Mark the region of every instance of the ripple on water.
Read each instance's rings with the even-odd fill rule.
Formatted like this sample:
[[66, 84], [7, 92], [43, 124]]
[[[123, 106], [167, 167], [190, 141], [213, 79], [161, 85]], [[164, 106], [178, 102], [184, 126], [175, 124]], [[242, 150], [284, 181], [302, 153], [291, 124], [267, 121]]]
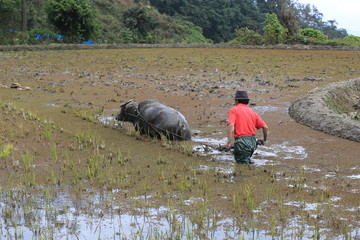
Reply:
[[118, 126], [118, 121], [114, 118], [116, 117], [111, 116], [108, 116], [104, 115], [105, 116], [100, 116], [98, 117], [98, 121], [105, 125], [110, 126]]
[[360, 179], [360, 175], [350, 175], [352, 176], [348, 176], [348, 178], [355, 179]]
[[284, 107], [267, 106], [254, 106], [256, 107], [251, 108], [255, 111], [260, 114], [262, 114], [266, 112], [285, 112], [285, 114], [288, 110], [288, 108]]
[[49, 104], [51, 103], [45, 105], [48, 105], [46, 106], [57, 107], [61, 107], [61, 106], [54, 104]]
[[[255, 165], [263, 165], [276, 164], [276, 161], [284, 159], [287, 160], [293, 159], [294, 160], [304, 160], [307, 156], [306, 149], [302, 146], [291, 146], [289, 142], [284, 142], [279, 144], [271, 144], [258, 147], [255, 152], [252, 159]], [[234, 161], [234, 159], [232, 151], [218, 151], [217, 147], [226, 143], [227, 139], [226, 137], [221, 138], [203, 137], [199, 136], [195, 136], [192, 140], [196, 143], [193, 148], [195, 152], [201, 155], [210, 156], [215, 160], [224, 161]]]

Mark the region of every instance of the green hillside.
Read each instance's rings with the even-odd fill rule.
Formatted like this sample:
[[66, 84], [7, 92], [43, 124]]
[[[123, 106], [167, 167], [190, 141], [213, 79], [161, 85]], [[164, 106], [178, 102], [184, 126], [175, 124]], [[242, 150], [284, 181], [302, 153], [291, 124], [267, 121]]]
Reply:
[[116, 44], [131, 43], [169, 44], [200, 44], [223, 43], [246, 44], [272, 44], [287, 43], [349, 45], [359, 45], [360, 41], [357, 36], [348, 36], [346, 29], [338, 29], [336, 20], [324, 21], [321, 14], [315, 6], [299, 4], [293, 0], [164, 0], [31, 0], [0, 0], [0, 44], [25, 44], [69, 43], [84, 42], [89, 44], [96, 43]]

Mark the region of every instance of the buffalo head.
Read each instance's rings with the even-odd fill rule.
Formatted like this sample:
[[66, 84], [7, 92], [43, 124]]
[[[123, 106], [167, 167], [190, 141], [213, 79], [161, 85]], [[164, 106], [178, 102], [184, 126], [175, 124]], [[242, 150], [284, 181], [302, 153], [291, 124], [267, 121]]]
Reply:
[[133, 123], [137, 121], [139, 113], [138, 112], [138, 104], [132, 100], [130, 100], [121, 104], [120, 107], [121, 108], [120, 112], [115, 119], [119, 121], [133, 122], [131, 123]]

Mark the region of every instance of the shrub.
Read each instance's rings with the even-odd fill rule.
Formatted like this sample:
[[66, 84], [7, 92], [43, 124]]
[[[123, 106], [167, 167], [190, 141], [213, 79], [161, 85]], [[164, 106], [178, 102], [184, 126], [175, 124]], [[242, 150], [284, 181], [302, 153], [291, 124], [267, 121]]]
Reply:
[[62, 36], [57, 34], [54, 32], [46, 28], [35, 28], [30, 31], [29, 34], [30, 40], [29, 38], [29, 43], [33, 44], [44, 43], [48, 43], [59, 42], [62, 40]]
[[346, 45], [351, 46], [359, 46], [360, 48], [360, 38], [359, 36], [349, 35], [345, 37], [344, 36], [343, 40]]
[[328, 37], [319, 30], [318, 30], [311, 28], [307, 28], [299, 30], [299, 33], [302, 38], [302, 43], [307, 44], [327, 44]]
[[0, 29], [0, 45], [9, 45], [7, 44], [11, 45], [15, 44], [15, 41], [14, 40], [17, 34], [18, 33], [13, 32]]
[[264, 36], [265, 40], [267, 44], [278, 44], [283, 43], [286, 37], [287, 31], [287, 29], [282, 26], [279, 21], [276, 14], [272, 13], [273, 14], [268, 14], [266, 20], [265, 19]]
[[233, 44], [252, 45], [261, 45], [263, 42], [263, 37], [258, 33], [245, 27], [244, 28], [240, 28], [235, 31], [236, 38], [230, 41], [229, 44]]

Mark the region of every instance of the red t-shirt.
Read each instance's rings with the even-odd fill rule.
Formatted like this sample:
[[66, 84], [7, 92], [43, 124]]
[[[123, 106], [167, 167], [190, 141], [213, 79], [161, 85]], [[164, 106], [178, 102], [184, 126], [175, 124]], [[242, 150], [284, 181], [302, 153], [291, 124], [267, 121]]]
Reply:
[[260, 129], [266, 125], [265, 123], [256, 112], [251, 109], [248, 105], [244, 104], [238, 104], [238, 105], [230, 109], [228, 115], [228, 123], [234, 123], [234, 137], [252, 136], [256, 135], [256, 129]]

